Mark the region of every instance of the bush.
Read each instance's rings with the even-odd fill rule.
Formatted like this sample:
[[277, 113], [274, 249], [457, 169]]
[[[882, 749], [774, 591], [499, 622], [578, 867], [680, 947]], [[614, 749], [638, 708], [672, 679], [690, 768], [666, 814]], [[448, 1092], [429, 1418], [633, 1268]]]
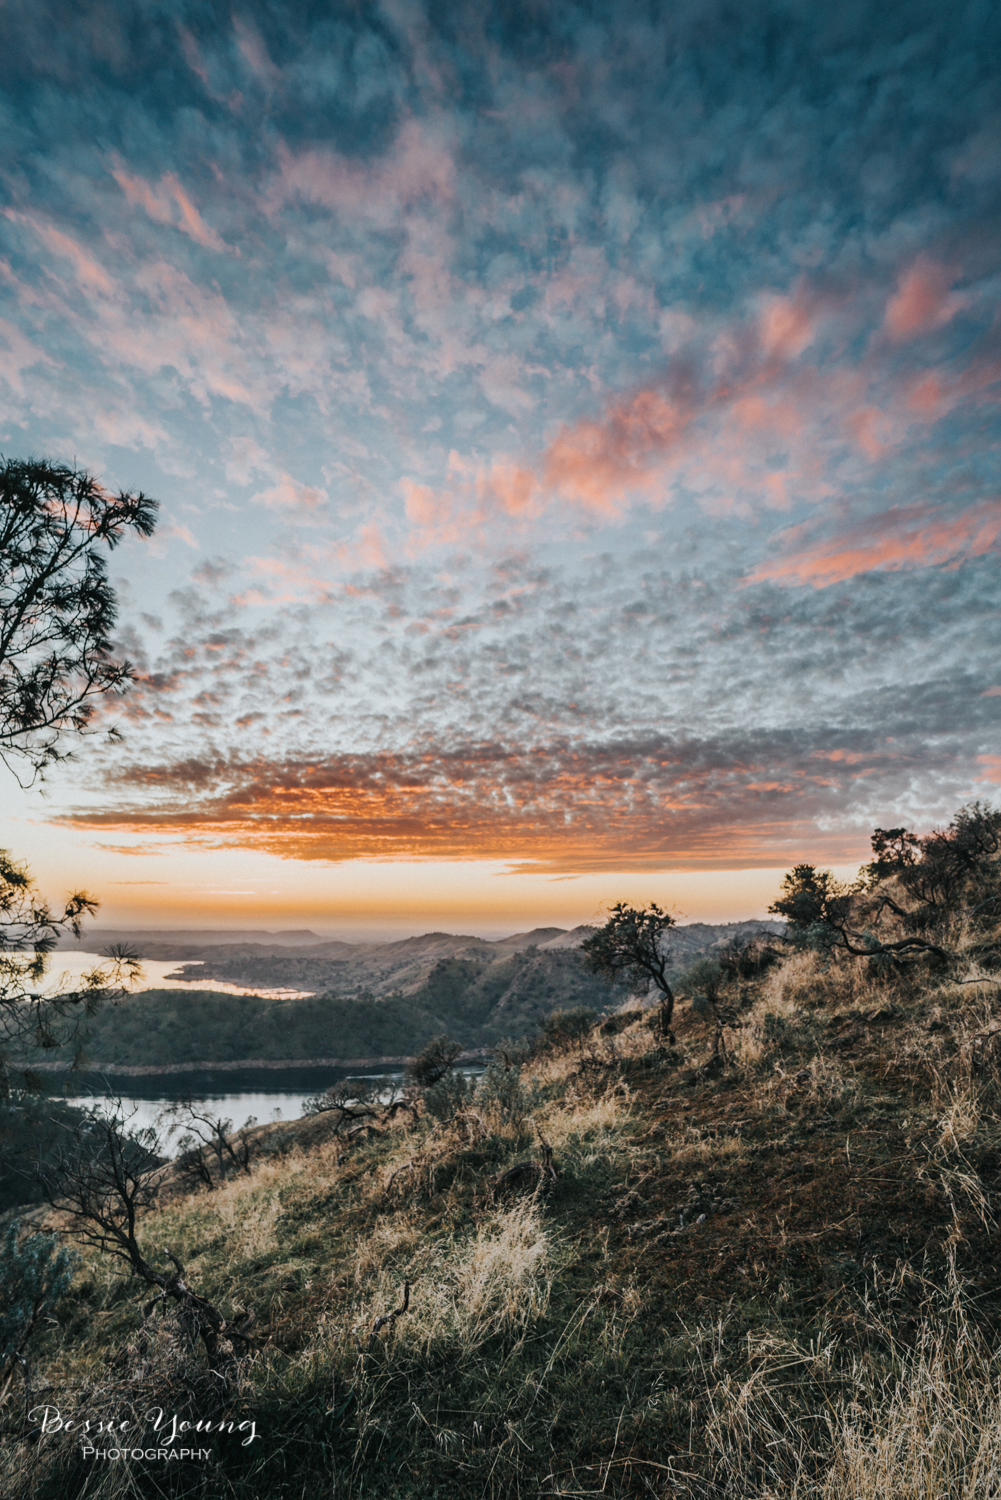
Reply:
[[455, 1071], [451, 1070], [432, 1085], [424, 1090], [423, 1100], [426, 1111], [433, 1118], [445, 1124], [450, 1120], [471, 1101], [475, 1092], [475, 1080]]
[[597, 1012], [588, 1007], [578, 1007], [570, 1009], [554, 1011], [543, 1020], [537, 1045], [537, 1051], [556, 1053], [568, 1051], [573, 1047], [580, 1049], [598, 1020]]
[[55, 1236], [44, 1233], [21, 1234], [21, 1220], [13, 1220], [6, 1232], [0, 1264], [0, 1377], [6, 1374], [14, 1361], [23, 1360], [24, 1351], [40, 1321], [69, 1289], [74, 1269], [79, 1257], [67, 1249], [58, 1249]]
[[540, 1101], [539, 1089], [535, 1083], [526, 1088], [520, 1067], [504, 1067], [492, 1062], [479, 1080], [476, 1092], [476, 1101], [486, 1108], [493, 1106], [498, 1109], [504, 1122], [519, 1127], [527, 1116], [535, 1109]]
[[405, 1069], [406, 1081], [423, 1090], [431, 1089], [453, 1070], [454, 1064], [462, 1050], [460, 1045], [442, 1033], [431, 1040]]

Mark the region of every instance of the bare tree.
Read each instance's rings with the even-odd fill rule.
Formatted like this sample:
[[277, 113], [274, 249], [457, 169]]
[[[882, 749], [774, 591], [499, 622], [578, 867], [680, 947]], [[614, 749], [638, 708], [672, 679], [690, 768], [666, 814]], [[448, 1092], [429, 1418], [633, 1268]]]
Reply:
[[[233, 1132], [232, 1121], [206, 1112], [189, 1096], [177, 1101], [162, 1111], [160, 1117], [167, 1125], [168, 1138], [179, 1132], [178, 1146], [181, 1152], [180, 1165], [187, 1175], [211, 1188], [219, 1184], [233, 1171], [241, 1171], [249, 1175], [254, 1143], [248, 1132], [258, 1122], [251, 1116], [237, 1132]], [[211, 1164], [214, 1157], [218, 1178], [213, 1177]]]
[[337, 1116], [334, 1128], [336, 1134], [340, 1134], [345, 1126], [376, 1117], [379, 1113], [379, 1088], [373, 1080], [341, 1078], [325, 1091], [306, 1099], [303, 1104], [303, 1115], [313, 1115], [331, 1113]]
[[48, 1203], [68, 1217], [65, 1233], [79, 1243], [116, 1258], [157, 1294], [145, 1310], [147, 1317], [156, 1305], [172, 1301], [182, 1310], [193, 1335], [202, 1342], [210, 1370], [226, 1383], [239, 1350], [252, 1345], [245, 1332], [251, 1320], [249, 1313], [238, 1328], [230, 1325], [219, 1310], [190, 1287], [185, 1267], [173, 1251], [161, 1246], [159, 1253], [171, 1264], [171, 1271], [158, 1269], [139, 1242], [139, 1223], [144, 1214], [154, 1208], [165, 1162], [160, 1138], [155, 1130], [144, 1129], [129, 1133], [121, 1111], [106, 1115], [93, 1113], [54, 1160], [38, 1169]]

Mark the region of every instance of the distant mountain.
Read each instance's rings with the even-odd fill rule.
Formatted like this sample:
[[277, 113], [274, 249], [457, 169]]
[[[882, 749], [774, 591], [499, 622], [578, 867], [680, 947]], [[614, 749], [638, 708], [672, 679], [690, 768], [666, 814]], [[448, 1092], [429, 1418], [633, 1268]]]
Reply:
[[166, 961], [194, 956], [193, 950], [222, 945], [239, 947], [262, 946], [283, 949], [289, 946], [320, 943], [324, 940], [308, 929], [285, 930], [276, 932], [232, 929], [123, 929], [94, 927], [85, 931], [80, 941], [64, 936], [58, 942], [57, 951], [83, 950], [99, 952], [113, 945], [122, 944], [139, 949], [144, 957], [154, 960], [162, 958]]
[[[583, 926], [570, 930], [543, 927], [495, 942], [438, 932], [380, 945], [325, 942], [283, 947], [253, 943], [203, 945], [201, 962], [183, 961], [177, 973], [190, 982], [190, 989], [145, 991], [98, 1012], [91, 1025], [86, 1049], [97, 1068], [195, 1066], [217, 1063], [331, 1060], [413, 1055], [431, 1036], [445, 1031], [467, 1048], [488, 1048], [501, 1038], [532, 1035], [552, 1010], [586, 1006], [602, 1012], [624, 1004], [627, 994], [587, 971], [576, 949], [593, 928]], [[699, 955], [730, 940], [781, 929], [779, 923], [747, 922], [718, 925], [692, 924], [672, 930], [672, 971], [677, 976]], [[280, 1001], [259, 996], [212, 993], [198, 988], [209, 977], [259, 990], [300, 989], [314, 994]]]
[[[182, 953], [140, 948], [147, 957], [179, 958], [179, 968], [171, 977], [187, 980], [196, 986], [209, 978], [260, 990], [290, 989], [346, 997], [382, 999], [392, 995], [414, 996], [426, 986], [432, 973], [442, 962], [458, 962], [479, 978], [517, 954], [539, 953], [553, 960], [560, 954], [575, 951], [593, 929], [582, 925], [570, 930], [553, 927], [541, 928], [493, 941], [462, 935], [434, 932], [389, 943], [357, 944], [334, 941], [282, 946], [247, 942], [188, 948]], [[690, 924], [672, 929], [670, 943], [672, 972], [679, 973], [701, 953], [732, 940], [749, 937], [761, 931], [781, 931], [781, 924], [753, 921], [718, 925]]]

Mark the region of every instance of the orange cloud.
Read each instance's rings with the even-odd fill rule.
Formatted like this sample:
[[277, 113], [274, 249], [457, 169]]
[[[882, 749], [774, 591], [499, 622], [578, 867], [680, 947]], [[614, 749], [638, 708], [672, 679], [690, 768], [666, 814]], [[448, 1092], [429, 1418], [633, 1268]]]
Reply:
[[[944, 507], [913, 506], [893, 509], [848, 531], [759, 566], [748, 575], [746, 582], [773, 581], [790, 584], [811, 584], [819, 589], [862, 573], [878, 570], [895, 571], [903, 568], [954, 565], [997, 549], [1001, 543], [1001, 500], [977, 503], [959, 514]], [[795, 528], [790, 537], [802, 536], [802, 528]]]
[[[68, 820], [76, 826], [147, 835], [179, 834], [202, 845], [255, 849], [288, 858], [338, 863], [358, 859], [460, 859], [524, 861], [557, 871], [769, 867], [817, 845], [816, 813], [841, 794], [837, 781], [865, 774], [859, 767], [813, 772], [807, 758], [775, 775], [776, 757], [771, 749], [745, 759], [703, 747], [656, 745], [577, 747], [565, 743], [517, 749], [485, 742], [445, 753], [431, 746], [406, 752], [279, 763], [182, 763], [129, 772], [124, 789], [141, 794], [120, 808], [80, 812]], [[869, 771], [893, 758], [881, 752], [867, 757]]]
[[646, 389], [613, 402], [601, 420], [582, 420], [563, 428], [548, 446], [542, 462], [543, 483], [549, 488], [593, 511], [606, 514], [614, 513], [630, 491], [649, 489], [662, 455], [680, 440], [691, 414], [655, 390]]

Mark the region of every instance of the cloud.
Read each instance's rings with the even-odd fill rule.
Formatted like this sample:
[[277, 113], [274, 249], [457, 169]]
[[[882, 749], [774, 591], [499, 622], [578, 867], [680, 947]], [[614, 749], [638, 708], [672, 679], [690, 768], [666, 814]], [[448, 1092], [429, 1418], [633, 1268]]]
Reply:
[[[761, 45], [775, 17], [763, 2], [714, 13], [689, 0], [647, 17], [634, 8], [542, 6], [484, 30], [482, 7], [272, 7], [250, 0], [236, 16], [189, 8], [186, 30], [154, 3], [149, 26], [20, 6], [8, 15], [0, 118], [12, 161], [0, 278], [6, 450], [76, 454], [113, 484], [141, 484], [164, 499], [164, 518], [226, 567], [194, 573], [189, 545], [112, 559], [145, 677], [119, 710], [129, 737], [94, 776], [109, 816], [194, 817], [177, 836], [265, 840], [318, 859], [380, 847], [408, 858], [483, 847], [551, 862], [810, 856], [899, 809], [900, 820], [969, 796], [996, 743], [997, 606], [997, 138], [1001, 12], [831, 11], [784, 29], [781, 48]], [[185, 809], [178, 765], [205, 771]]]
[[800, 550], [795, 547], [803, 528], [794, 528], [784, 539], [794, 547], [784, 556], [758, 564], [745, 580], [749, 582], [774, 581], [787, 584], [811, 584], [819, 589], [874, 570], [890, 571], [937, 566], [958, 566], [962, 561], [997, 551], [1001, 545], [1001, 500], [989, 500], [957, 512], [955, 508], [920, 505], [896, 508], [874, 517], [842, 533], [824, 539]]
[[966, 304], [966, 298], [950, 291], [952, 276], [946, 267], [922, 257], [902, 275], [896, 292], [887, 304], [884, 326], [890, 337], [899, 342], [947, 324]]
[[174, 225], [199, 245], [220, 252], [230, 249], [214, 229], [206, 224], [174, 172], [163, 173], [155, 189], [142, 178], [129, 173], [119, 162], [111, 170], [111, 174], [124, 192], [129, 202], [140, 205], [153, 220], [159, 223]]
[[282, 474], [275, 485], [252, 496], [252, 501], [282, 512], [293, 514], [298, 513], [306, 517], [311, 517], [326, 504], [329, 498], [325, 491], [298, 481], [288, 474]]
[[529, 860], [540, 870], [555, 872], [768, 866], [824, 851], [827, 859], [850, 859], [865, 848], [866, 811], [875, 798], [897, 795], [915, 773], [915, 744], [884, 740], [853, 748], [807, 744], [796, 734], [761, 732], [738, 737], [691, 740], [652, 735], [641, 739], [555, 741], [513, 745], [495, 739], [449, 746], [417, 742], [407, 750], [270, 762], [223, 759], [132, 767], [117, 781], [118, 805], [74, 815], [73, 825], [149, 834], [170, 832], [227, 846], [263, 849], [286, 858], [340, 862], [362, 857]]

